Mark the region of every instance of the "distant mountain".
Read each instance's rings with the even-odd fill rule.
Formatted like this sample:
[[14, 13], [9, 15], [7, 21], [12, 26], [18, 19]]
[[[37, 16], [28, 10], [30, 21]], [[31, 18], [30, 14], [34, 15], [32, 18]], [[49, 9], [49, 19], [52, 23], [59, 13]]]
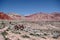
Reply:
[[50, 14], [46, 13], [44, 13], [40, 12], [40, 13], [33, 14], [28, 16], [25, 16], [26, 20], [33, 21], [60, 21], [60, 13], [55, 12]]
[[0, 12], [0, 19], [5, 20], [12, 20], [12, 18], [3, 12]]
[[50, 13], [51, 14], [47, 13], [42, 13], [44, 12], [37, 13], [27, 16], [23, 16], [13, 13], [6, 14], [2, 12], [0, 12], [0, 19], [4, 19], [13, 20], [11, 19], [15, 20], [19, 20], [32, 21], [60, 21], [60, 13], [56, 12]]
[[21, 16], [17, 14], [13, 13], [9, 13], [8, 16], [10, 16], [10, 17], [14, 19], [12, 20], [21, 20]]

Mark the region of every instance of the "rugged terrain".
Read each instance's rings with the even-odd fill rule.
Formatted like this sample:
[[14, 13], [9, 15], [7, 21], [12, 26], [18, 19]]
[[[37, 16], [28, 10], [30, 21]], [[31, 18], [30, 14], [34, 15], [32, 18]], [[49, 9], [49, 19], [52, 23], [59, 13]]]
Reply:
[[[55, 12], [55, 13], [52, 13], [52, 14], [46, 14], [46, 13], [38, 13], [38, 14], [34, 14], [29, 16], [20, 16], [15, 14], [5, 14], [1, 12], [2, 14], [0, 14], [1, 16], [0, 16], [1, 18], [0, 18], [0, 40], [60, 40], [60, 14]], [[5, 17], [5, 16], [8, 16], [9, 17], [8, 20], [7, 17]], [[6, 15], [4, 16], [2, 14]], [[15, 18], [13, 19], [13, 18]]]

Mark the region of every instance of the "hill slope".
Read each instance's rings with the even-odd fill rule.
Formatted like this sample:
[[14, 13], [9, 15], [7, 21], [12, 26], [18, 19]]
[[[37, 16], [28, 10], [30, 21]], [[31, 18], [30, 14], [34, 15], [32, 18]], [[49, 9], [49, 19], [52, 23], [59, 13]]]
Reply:
[[6, 14], [2, 12], [0, 12], [0, 19], [7, 20], [11, 20], [12, 18]]

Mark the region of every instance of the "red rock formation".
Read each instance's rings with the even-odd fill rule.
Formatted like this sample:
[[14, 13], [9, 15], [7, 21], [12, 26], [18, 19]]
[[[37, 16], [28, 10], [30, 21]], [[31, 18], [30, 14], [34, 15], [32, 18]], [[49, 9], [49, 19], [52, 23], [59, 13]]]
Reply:
[[0, 19], [7, 20], [11, 20], [13, 18], [11, 18], [6, 14], [2, 12], [0, 12]]

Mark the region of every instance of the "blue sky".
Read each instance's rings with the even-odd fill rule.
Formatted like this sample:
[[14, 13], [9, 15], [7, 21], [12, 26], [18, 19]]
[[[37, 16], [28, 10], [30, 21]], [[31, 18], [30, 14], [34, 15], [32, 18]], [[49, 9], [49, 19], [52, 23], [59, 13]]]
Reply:
[[9, 13], [7, 12], [12, 12], [22, 15], [26, 15], [35, 13], [40, 12], [49, 12], [47, 13], [54, 12], [60, 12], [60, 0], [0, 0], [0, 11], [2, 12]]

